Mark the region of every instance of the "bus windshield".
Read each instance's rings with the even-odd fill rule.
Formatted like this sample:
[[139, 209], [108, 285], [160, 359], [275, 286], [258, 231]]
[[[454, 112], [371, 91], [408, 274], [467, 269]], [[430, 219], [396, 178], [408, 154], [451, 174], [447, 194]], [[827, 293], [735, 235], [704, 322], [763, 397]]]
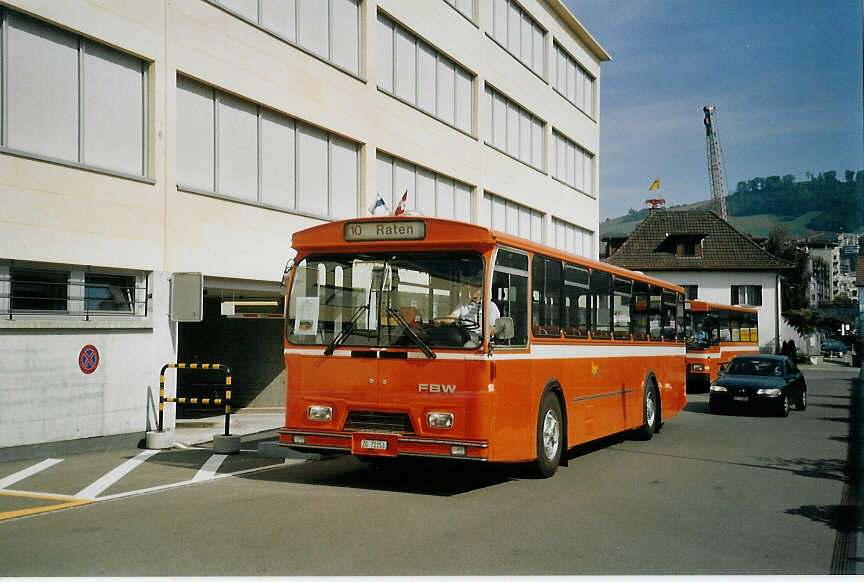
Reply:
[[468, 252], [389, 253], [315, 255], [307, 257], [296, 266], [289, 298], [287, 326], [287, 340], [293, 344], [327, 346], [325, 353], [329, 355], [340, 345], [356, 347], [418, 347], [429, 357], [435, 357], [433, 348], [477, 349], [482, 345], [485, 325], [481, 325], [486, 310], [481, 301], [484, 277], [484, 261], [480, 254]]
[[686, 341], [688, 348], [702, 349], [712, 345], [718, 345], [717, 322], [717, 317], [706, 312], [693, 312], [692, 314], [692, 324], [690, 334]]

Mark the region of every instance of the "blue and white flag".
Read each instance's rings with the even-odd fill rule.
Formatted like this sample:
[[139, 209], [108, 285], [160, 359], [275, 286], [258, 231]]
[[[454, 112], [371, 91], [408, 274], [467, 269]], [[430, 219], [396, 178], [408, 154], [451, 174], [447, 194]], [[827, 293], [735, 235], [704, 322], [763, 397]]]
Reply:
[[379, 194], [375, 202], [368, 209], [371, 215], [379, 215], [382, 208], [385, 214], [390, 215], [390, 210], [383, 198]]

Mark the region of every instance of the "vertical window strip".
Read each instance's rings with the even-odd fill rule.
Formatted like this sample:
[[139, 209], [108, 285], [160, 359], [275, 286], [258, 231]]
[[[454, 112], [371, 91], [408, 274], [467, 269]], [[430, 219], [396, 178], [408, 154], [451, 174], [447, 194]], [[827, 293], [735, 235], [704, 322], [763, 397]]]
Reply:
[[474, 7], [474, 0], [444, 0], [448, 4], [461, 14], [470, 20], [472, 23], [475, 22]]
[[541, 52], [545, 53], [545, 42], [543, 42], [546, 32], [528, 12], [512, 0], [487, 0], [494, 5], [485, 12], [487, 35], [530, 70], [540, 77], [545, 80], [545, 54], [536, 54], [534, 49], [541, 48]]
[[[473, 187], [466, 183], [379, 151], [377, 157], [380, 167], [389, 175], [384, 177], [385, 185], [389, 192], [378, 192], [390, 207], [394, 212], [407, 188], [407, 210], [423, 212], [424, 208], [431, 211], [430, 216], [473, 222]], [[468, 217], [457, 215], [457, 208], [466, 208], [470, 211]], [[410, 173], [410, 177], [400, 180], [400, 174]], [[427, 196], [431, 193], [434, 200], [428, 200]]]
[[543, 242], [542, 223], [542, 213], [534, 209], [489, 192], [485, 192], [483, 202], [484, 209], [481, 221], [484, 226], [536, 242]]
[[[566, 99], [590, 117], [594, 119], [593, 104], [594, 77], [572, 57], [565, 51], [561, 45], [555, 42], [555, 59], [553, 88]], [[569, 70], [574, 70], [575, 76], [568, 86]]]
[[[147, 156], [148, 137], [147, 62], [98, 42], [86, 39], [80, 35], [65, 31], [51, 24], [23, 14], [17, 15], [21, 23], [32, 22], [46, 30], [59, 32], [74, 40], [74, 69], [71, 73], [75, 80], [71, 95], [66, 96], [77, 100], [74, 109], [77, 118], [74, 122], [76, 137], [68, 144], [76, 150], [68, 156], [56, 155], [31, 149], [23, 144], [18, 147], [9, 141], [9, 85], [10, 57], [9, 42], [10, 14], [20, 14], [0, 6], [0, 147], [11, 148], [40, 157], [45, 157], [128, 176], [146, 176], [149, 170]], [[108, 161], [87, 157], [87, 143], [98, 143], [100, 134], [91, 134], [96, 130], [88, 128], [87, 105], [100, 96], [97, 88], [92, 85], [98, 81], [105, 82], [103, 78], [94, 79], [88, 67], [94, 63], [110, 63], [112, 58], [136, 62], [139, 72], [137, 81], [140, 85], [141, 109], [134, 114], [139, 118], [130, 124], [137, 127], [140, 122], [141, 137], [140, 142], [120, 139], [119, 145], [122, 154], [132, 155], [134, 160], [131, 169], [129, 164], [118, 163], [116, 159]], [[96, 75], [105, 74], [104, 69], [96, 68]], [[22, 94], [27, 88], [21, 88]], [[90, 120], [94, 119], [91, 111]]]
[[[498, 102], [504, 105], [497, 108], [493, 107], [489, 132], [485, 138], [485, 143], [517, 159], [538, 170], [543, 171], [543, 144], [542, 137], [538, 144], [537, 138], [533, 135], [535, 131], [542, 133], [542, 129], [545, 123], [530, 112], [517, 104], [487, 84], [485, 90], [488, 95], [487, 102]], [[523, 132], [519, 129], [524, 122], [531, 131]]]
[[[264, 0], [258, 0], [256, 15], [246, 14], [234, 7], [226, 0], [207, 0], [226, 9], [239, 18], [257, 27], [306, 52], [321, 58], [332, 65], [355, 76], [360, 76], [360, 54], [362, 41], [360, 32], [361, 14], [359, 0], [327, 0], [326, 11], [327, 25], [326, 54], [322, 54], [312, 45], [311, 41], [320, 39], [311, 39], [307, 42], [301, 40], [297, 33], [303, 30], [312, 33], [311, 22], [303, 22], [301, 16], [305, 13], [300, 9], [299, 0], [291, 3], [286, 0], [271, 1], [270, 7], [293, 8], [293, 30], [281, 26], [282, 22], [271, 20], [264, 8]], [[335, 19], [338, 3], [353, 5], [356, 9], [356, 17], [351, 25], [358, 39], [350, 65], [337, 62], [334, 47], [334, 39], [341, 38], [343, 30], [337, 30]], [[309, 4], [310, 7], [320, 6], [320, 0], [316, 0], [316, 4]]]
[[595, 156], [556, 130], [553, 130], [553, 151], [555, 155], [552, 162], [552, 174], [553, 178], [593, 197], [593, 167]]
[[589, 258], [593, 258], [592, 232], [556, 217], [553, 217], [552, 221], [554, 233], [551, 245], [564, 251], [577, 255]]
[[[466, 69], [382, 13], [378, 13], [379, 32], [384, 26], [387, 38], [392, 38], [392, 48], [389, 54], [378, 55], [392, 60], [387, 66], [387, 70], [392, 71], [392, 79], [388, 85], [378, 84], [379, 89], [429, 114], [446, 124], [470, 135], [474, 136], [474, 118], [473, 97], [476, 76]], [[431, 87], [426, 87], [424, 78], [420, 75], [426, 70], [423, 66], [423, 54], [434, 55], [435, 68]], [[400, 55], [398, 40], [400, 36], [406, 41], [411, 41], [413, 48], [413, 55]], [[398, 66], [403, 56], [413, 62], [413, 71], [400, 71]], [[424, 89], [431, 89], [434, 96], [434, 110], [427, 106], [424, 97]], [[459, 91], [459, 77], [469, 80], [470, 88], [466, 91]], [[459, 112], [465, 109], [468, 113], [468, 119], [461, 123]], [[413, 95], [401, 92], [400, 87], [414, 87]], [[442, 81], [447, 74], [451, 77], [446, 84]], [[400, 78], [400, 73], [412, 77], [407, 79]], [[447, 98], [447, 105], [443, 102], [442, 98]], [[448, 93], [452, 90], [452, 96]]]
[[[336, 208], [332, 182], [334, 158], [333, 152], [335, 136], [329, 132], [315, 128], [287, 116], [255, 104], [256, 143], [257, 147], [256, 158], [256, 200], [250, 200], [242, 195], [222, 191], [220, 177], [220, 152], [223, 146], [220, 136], [220, 112], [223, 96], [221, 91], [181, 76], [188, 85], [201, 85], [208, 88], [213, 105], [213, 157], [212, 162], [213, 172], [211, 178], [212, 189], [202, 188], [207, 192], [258, 205], [275, 207], [297, 212], [303, 205], [299, 197], [299, 178], [303, 169], [300, 167], [301, 133], [303, 129], [315, 130], [309, 134], [319, 133], [323, 135], [326, 160], [323, 181], [326, 186], [326, 191], [321, 193], [324, 200], [320, 201], [326, 217], [347, 217]], [[265, 173], [264, 158], [265, 149], [262, 129], [268, 112], [291, 127], [293, 146], [293, 180], [292, 189], [284, 203], [272, 203], [265, 199], [264, 186]], [[354, 205], [350, 212], [355, 213], [359, 191], [359, 145], [352, 141], [346, 139], [341, 141], [352, 144], [355, 158], [352, 184]], [[191, 184], [177, 184], [181, 188], [195, 191], [203, 189]], [[251, 103], [239, 98], [234, 98], [246, 103]], [[318, 216], [318, 213], [309, 213]]]

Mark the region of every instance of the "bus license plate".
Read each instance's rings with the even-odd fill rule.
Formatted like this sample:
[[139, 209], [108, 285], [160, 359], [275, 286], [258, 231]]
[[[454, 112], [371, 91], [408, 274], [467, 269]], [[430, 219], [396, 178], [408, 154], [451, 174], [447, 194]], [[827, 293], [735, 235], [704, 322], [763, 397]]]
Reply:
[[365, 449], [384, 450], [388, 449], [388, 442], [385, 440], [363, 439], [361, 441], [361, 448]]

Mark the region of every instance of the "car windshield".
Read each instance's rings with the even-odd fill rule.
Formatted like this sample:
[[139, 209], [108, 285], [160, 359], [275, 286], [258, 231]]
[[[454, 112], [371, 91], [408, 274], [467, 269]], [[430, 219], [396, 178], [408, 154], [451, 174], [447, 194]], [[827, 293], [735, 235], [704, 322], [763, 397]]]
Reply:
[[480, 325], [484, 310], [481, 301], [484, 277], [484, 260], [479, 254], [466, 252], [438, 252], [430, 253], [319, 255], [307, 257], [296, 266], [289, 298], [287, 326], [287, 338], [290, 343], [305, 345], [326, 345], [328, 355], [339, 345], [377, 347], [420, 347], [428, 357], [435, 357], [430, 348], [456, 348], [475, 349], [482, 345], [484, 326]]
[[782, 361], [768, 359], [734, 358], [730, 364], [727, 373], [730, 374], [759, 376], [778, 376], [782, 374]]

